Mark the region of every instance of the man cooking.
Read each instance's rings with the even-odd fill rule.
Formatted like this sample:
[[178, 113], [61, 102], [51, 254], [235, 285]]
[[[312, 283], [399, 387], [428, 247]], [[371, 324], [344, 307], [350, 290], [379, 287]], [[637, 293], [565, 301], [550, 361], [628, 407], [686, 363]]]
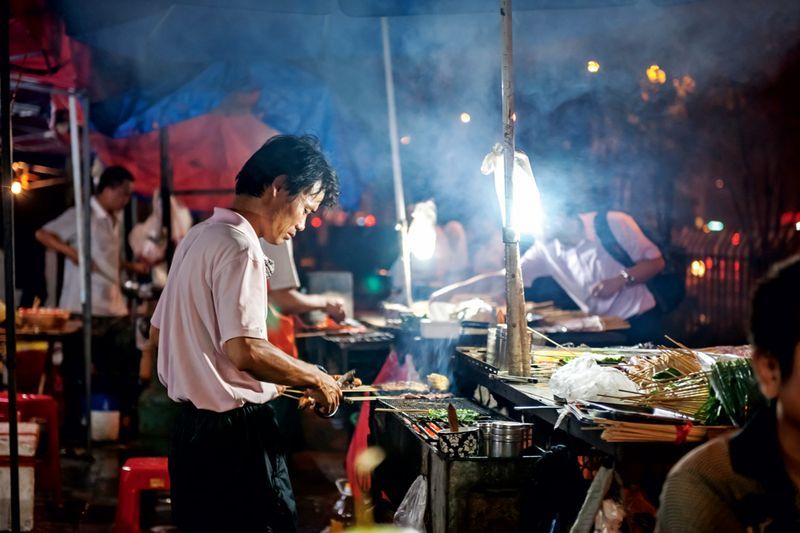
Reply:
[[[579, 212], [575, 205], [560, 206], [552, 204], [546, 215], [541, 237], [521, 256], [520, 265], [524, 285], [529, 286], [538, 277], [551, 276], [567, 294], [582, 310], [593, 314], [618, 316], [630, 322], [630, 329], [626, 331], [627, 341], [631, 344], [650, 341], [655, 342], [662, 338], [662, 313], [646, 283], [664, 269], [665, 262], [658, 247], [647, 238], [631, 216], [622, 212]], [[499, 300], [503, 298], [504, 284], [504, 271], [480, 275], [443, 288], [432, 295], [431, 301], [442, 301], [460, 294], [488, 293]], [[631, 267], [625, 267], [607, 248], [600, 235], [600, 223], [604, 223], [607, 231], [634, 263]]]
[[245, 164], [236, 178], [235, 198], [231, 209], [216, 208], [211, 218], [191, 228], [176, 250], [168, 280], [152, 318], [151, 339], [158, 347], [158, 373], [171, 399], [182, 406], [175, 424], [169, 463], [173, 517], [180, 531], [293, 531], [295, 527], [295, 504], [273, 414], [268, 402], [277, 396], [280, 385], [304, 387], [324, 411], [334, 411], [341, 400], [341, 390], [335, 379], [315, 367], [287, 355], [269, 342], [266, 331], [267, 281], [274, 265], [264, 257], [258, 238], [279, 245], [304, 229], [306, 217], [323, 205], [333, 204], [338, 196], [338, 178], [312, 137], [276, 136], [267, 141]]

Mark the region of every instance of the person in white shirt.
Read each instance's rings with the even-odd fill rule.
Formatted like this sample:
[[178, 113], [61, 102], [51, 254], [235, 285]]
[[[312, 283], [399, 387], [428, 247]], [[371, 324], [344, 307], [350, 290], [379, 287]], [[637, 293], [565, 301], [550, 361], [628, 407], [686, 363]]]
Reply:
[[340, 322], [345, 319], [345, 312], [344, 301], [339, 297], [301, 293], [298, 289], [300, 288], [300, 282], [294, 259], [292, 241], [287, 241], [279, 245], [273, 245], [261, 239], [262, 250], [264, 254], [275, 262], [275, 271], [269, 282], [269, 293], [271, 304], [282, 314], [301, 314], [313, 311], [321, 311], [327, 313], [335, 322]]
[[[632, 217], [622, 212], [612, 211], [606, 214], [611, 234], [635, 264], [627, 269], [606, 249], [595, 231], [596, 212], [576, 213], [568, 209], [554, 210], [546, 216], [543, 238], [537, 240], [523, 255], [520, 264], [524, 283], [527, 287], [538, 277], [550, 275], [583, 311], [593, 314], [618, 316], [629, 321], [632, 328], [626, 332], [629, 343], [661, 340], [661, 315], [653, 295], [645, 284], [664, 269], [665, 262], [657, 246], [645, 236]], [[468, 293], [490, 294], [501, 302], [504, 298], [504, 270], [481, 275], [440, 289], [431, 296], [432, 301], [443, 300]]]
[[[139, 391], [138, 380], [140, 353], [136, 348], [133, 328], [121, 290], [120, 272], [123, 268], [134, 273], [146, 273], [149, 267], [143, 263], [128, 263], [121, 258], [121, 212], [131, 199], [133, 176], [123, 167], [113, 166], [105, 169], [101, 175], [95, 192], [90, 201], [90, 253], [92, 261], [91, 283], [92, 341], [92, 357], [94, 369], [93, 391], [110, 395], [117, 403], [122, 416], [123, 433], [132, 426], [131, 417]], [[59, 307], [79, 315], [82, 311], [80, 296], [81, 279], [78, 264], [77, 221], [76, 210], [74, 205], [38, 230], [35, 236], [45, 247], [64, 255], [66, 259]], [[65, 357], [61, 370], [65, 378], [65, 429], [63, 437], [68, 442], [82, 438], [80, 409], [83, 396], [85, 373], [80, 339], [68, 339], [64, 345]]]
[[[113, 166], [104, 170], [99, 180], [95, 194], [90, 199], [91, 248], [90, 253], [92, 260], [91, 286], [92, 300], [92, 317], [116, 317], [125, 316], [129, 313], [121, 291], [120, 280], [120, 269], [125, 268], [137, 273], [145, 273], [146, 265], [127, 263], [121, 259], [121, 220], [120, 213], [131, 199], [133, 176], [124, 167]], [[34, 236], [47, 248], [62, 254], [66, 257], [61, 295], [59, 301], [59, 307], [77, 314], [82, 312], [80, 297], [80, 274], [78, 266], [77, 219], [74, 205], [38, 230]]]
[[216, 208], [211, 218], [191, 228], [176, 249], [168, 279], [151, 321], [150, 340], [157, 347], [158, 375], [170, 398], [181, 405], [174, 428], [169, 462], [173, 518], [180, 531], [293, 531], [295, 527], [295, 504], [270, 400], [278, 396], [280, 386], [302, 387], [324, 410], [334, 411], [343, 397], [337, 381], [316, 367], [289, 356], [270, 343], [267, 336], [267, 283], [275, 265], [262, 254], [259, 237], [277, 246], [304, 229], [307, 216], [324, 204], [333, 204], [338, 196], [338, 178], [320, 150], [315, 138], [282, 135], [271, 138], [246, 162], [236, 178], [235, 197], [231, 209]]

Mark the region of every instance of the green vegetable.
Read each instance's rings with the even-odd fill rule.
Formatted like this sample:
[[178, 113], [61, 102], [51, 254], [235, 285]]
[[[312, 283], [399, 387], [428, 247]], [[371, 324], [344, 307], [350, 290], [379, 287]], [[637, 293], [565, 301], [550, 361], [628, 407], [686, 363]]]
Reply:
[[625, 357], [623, 356], [608, 356], [598, 360], [598, 363], [605, 364], [618, 364], [624, 361]]
[[[476, 411], [472, 409], [456, 409], [456, 413], [460, 424], [469, 425], [475, 423], [480, 414]], [[447, 422], [448, 418], [447, 409], [429, 409], [426, 418], [435, 421]]]
[[673, 380], [677, 378], [683, 377], [683, 374], [675, 368], [670, 367], [655, 374], [654, 374], [652, 379], [657, 381], [664, 380]]
[[709, 379], [713, 391], [718, 399], [725, 414], [738, 426], [742, 426], [756, 410], [767, 403], [760, 391], [749, 359], [730, 361], [721, 361], [712, 366]]

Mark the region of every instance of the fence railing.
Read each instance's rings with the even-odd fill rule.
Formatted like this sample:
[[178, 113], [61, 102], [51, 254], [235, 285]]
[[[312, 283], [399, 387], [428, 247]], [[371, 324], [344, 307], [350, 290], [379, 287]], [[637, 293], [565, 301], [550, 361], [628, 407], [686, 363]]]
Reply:
[[[673, 246], [681, 252], [674, 257], [683, 256], [686, 285], [686, 299], [667, 319], [668, 329], [685, 338], [684, 342], [700, 345], [740, 343], [745, 341], [746, 326], [751, 292], [756, 282], [764, 273], [770, 262], [757, 251], [754, 240], [739, 232], [728, 230], [708, 233], [692, 228], [684, 228], [673, 234]], [[770, 249], [775, 257], [786, 257], [800, 250], [800, 233], [793, 225], [784, 227], [779, 234], [772, 236]]]

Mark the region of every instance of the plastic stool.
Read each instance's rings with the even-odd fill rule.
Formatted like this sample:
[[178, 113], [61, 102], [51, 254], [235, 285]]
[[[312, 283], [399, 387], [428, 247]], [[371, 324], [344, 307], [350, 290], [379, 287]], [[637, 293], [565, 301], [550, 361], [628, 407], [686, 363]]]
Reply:
[[170, 490], [170, 481], [168, 469], [168, 459], [164, 457], [140, 457], [128, 459], [121, 470], [117, 509], [115, 522], [114, 533], [140, 533], [140, 495], [143, 490]]
[[[36, 483], [38, 488], [51, 492], [59, 506], [62, 502], [58, 411], [57, 402], [53, 397], [47, 395], [29, 394], [17, 394], [17, 411], [21, 420], [29, 420], [35, 418], [44, 419], [46, 423], [47, 439], [45, 456], [42, 461], [41, 468], [36, 468]], [[8, 415], [8, 392], [0, 392], [0, 410], [6, 418]]]

